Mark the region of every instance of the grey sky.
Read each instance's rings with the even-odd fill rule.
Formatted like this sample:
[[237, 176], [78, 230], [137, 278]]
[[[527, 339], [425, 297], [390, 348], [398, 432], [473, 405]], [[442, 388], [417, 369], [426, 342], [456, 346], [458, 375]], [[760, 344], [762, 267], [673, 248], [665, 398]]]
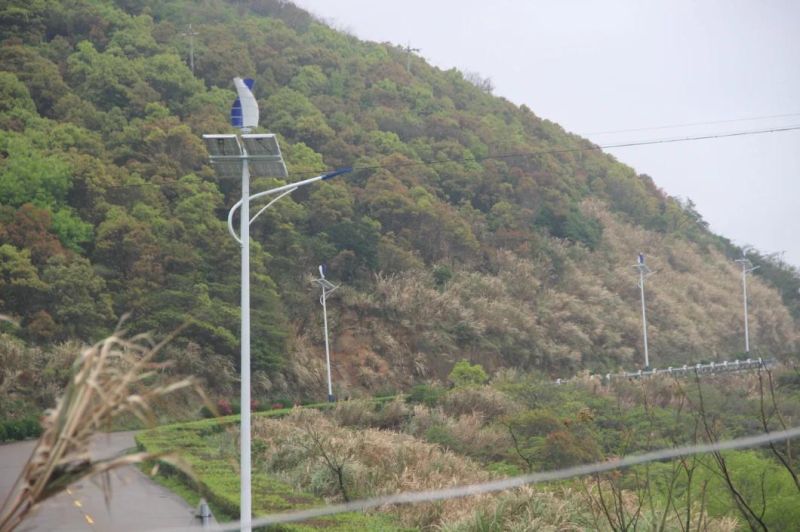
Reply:
[[[702, 135], [800, 124], [800, 2], [792, 0], [724, 0], [614, 1], [432, 0], [296, 0], [297, 4], [363, 39], [420, 47], [420, 55], [439, 68], [475, 71], [493, 80], [496, 94], [530, 107], [535, 113], [599, 144]], [[692, 199], [713, 230], [740, 244], [751, 244], [764, 253], [785, 251], [784, 260], [800, 267], [800, 131], [610, 150], [621, 161], [650, 176], [669, 194]], [[793, 116], [707, 125], [604, 134], [600, 132], [781, 115]]]

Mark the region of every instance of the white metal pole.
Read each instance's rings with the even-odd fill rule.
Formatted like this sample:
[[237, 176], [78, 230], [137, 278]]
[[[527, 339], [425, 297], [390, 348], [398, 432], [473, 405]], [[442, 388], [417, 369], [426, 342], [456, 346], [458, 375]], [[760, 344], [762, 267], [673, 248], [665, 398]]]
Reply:
[[327, 292], [326, 287], [322, 284], [322, 300], [324, 325], [324, 331], [326, 354], [327, 375], [328, 393], [328, 402], [334, 402], [334, 397], [332, 387], [331, 365], [330, 356], [328, 330], [326, 304], [326, 300]]
[[649, 361], [648, 345], [647, 332], [646, 311], [645, 307], [644, 286], [644, 268], [640, 268], [640, 283], [639, 281], [641, 300], [642, 314], [643, 334], [643, 338], [645, 361], [645, 369], [650, 368]]
[[189, 26], [189, 28], [190, 50], [190, 68], [193, 76], [195, 72], [194, 63], [193, 37], [196, 33], [192, 31], [191, 23]]
[[245, 532], [251, 532], [251, 453], [250, 386], [250, 285], [249, 250], [249, 225], [250, 219], [249, 210], [249, 182], [250, 176], [247, 158], [243, 158], [242, 173], [242, 200], [240, 216], [241, 227], [240, 232], [242, 254], [241, 259], [241, 380], [240, 403], [240, 460], [241, 464], [240, 487], [240, 512], [241, 530]]
[[742, 260], [742, 273], [743, 295], [744, 320], [745, 330], [745, 348], [746, 353], [749, 353], [749, 328], [748, 319], [747, 298], [747, 294], [746, 273], [747, 275], [746, 263]]

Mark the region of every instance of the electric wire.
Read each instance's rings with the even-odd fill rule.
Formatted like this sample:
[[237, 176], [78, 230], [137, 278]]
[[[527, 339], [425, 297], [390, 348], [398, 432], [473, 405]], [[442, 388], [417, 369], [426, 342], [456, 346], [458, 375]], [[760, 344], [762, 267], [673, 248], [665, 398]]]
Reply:
[[[519, 158], [537, 157], [547, 155], [586, 152], [651, 145], [656, 145], [738, 137], [785, 132], [800, 130], [800, 125], [710, 134], [639, 141], [632, 141], [604, 144], [592, 144], [578, 147], [550, 149], [481, 156], [464, 157], [460, 159], [450, 159], [442, 161], [417, 161], [387, 165], [381, 164], [360, 166], [354, 165], [352, 172], [366, 171], [389, 170], [404, 168], [432, 166], [456, 163], [476, 163], [491, 160], [501, 160]], [[326, 172], [320, 170], [300, 169], [291, 175], [300, 178], [313, 176]], [[151, 183], [111, 185], [108, 189], [148, 186], [160, 187], [167, 186]]]
[[786, 113], [781, 114], [752, 117], [747, 117], [732, 119], [727, 119], [712, 121], [686, 123], [657, 126], [653, 126], [614, 130], [599, 131], [584, 133], [584, 135], [606, 135], [622, 133], [651, 131], [669, 129], [673, 129], [685, 127], [693, 127], [711, 125], [715, 125], [742, 122], [781, 118], [795, 117], [800, 116], [800, 113]]
[[460, 162], [480, 162], [488, 160], [499, 160], [532, 157], [554, 154], [562, 154], [641, 146], [665, 144], [736, 137], [800, 130], [800, 125], [793, 125], [784, 127], [711, 134], [640, 141], [634, 141], [569, 148], [563, 148], [534, 151], [481, 156], [466, 157], [459, 160], [409, 162], [392, 165], [385, 165], [353, 166], [353, 172], [362, 171], [372, 171], [380, 169], [393, 169], [420, 166], [430, 166]]
[[[575, 477], [601, 473], [653, 462], [706, 453], [749, 448], [800, 437], [800, 426], [780, 431], [709, 443], [688, 445], [658, 450], [599, 462], [560, 469], [523, 475], [481, 483], [472, 484], [440, 489], [406, 492], [298, 511], [279, 513], [253, 519], [251, 523], [251, 527], [257, 527], [297, 522], [347, 512], [362, 511], [389, 505], [438, 501], [497, 492], [532, 484], [564, 480]], [[208, 530], [217, 531], [239, 530], [242, 522], [228, 522], [209, 527]], [[161, 532], [184, 530], [179, 528], [168, 528]]]

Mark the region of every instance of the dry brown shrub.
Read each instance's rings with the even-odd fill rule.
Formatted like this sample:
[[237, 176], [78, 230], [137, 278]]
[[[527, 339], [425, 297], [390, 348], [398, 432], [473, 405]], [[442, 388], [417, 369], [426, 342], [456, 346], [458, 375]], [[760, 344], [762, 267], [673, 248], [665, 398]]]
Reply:
[[168, 347], [165, 351], [164, 358], [172, 363], [171, 372], [178, 375], [191, 375], [198, 379], [207, 391], [216, 393], [223, 396], [229, 396], [233, 394], [237, 385], [237, 371], [233, 362], [230, 358], [205, 349], [198, 344], [190, 341], [183, 346]]
[[376, 418], [375, 405], [372, 401], [364, 400], [350, 400], [348, 401], [341, 401], [337, 402], [333, 411], [333, 418], [337, 424], [341, 426], [362, 428], [372, 426]]
[[390, 402], [384, 404], [377, 414], [375, 424], [377, 428], [393, 430], [399, 430], [406, 425], [411, 415], [411, 411], [405, 402], [401, 397], [397, 397]]
[[83, 344], [76, 342], [68, 342], [55, 345], [46, 350], [36, 346], [28, 346], [18, 339], [3, 333], [0, 337], [0, 402], [7, 404], [17, 398], [31, 400], [40, 408], [44, 409], [52, 406], [68, 382], [75, 356], [84, 348]]
[[480, 413], [486, 420], [493, 420], [512, 413], [520, 407], [505, 394], [498, 390], [489, 386], [480, 387], [464, 387], [455, 389], [449, 392], [442, 398], [441, 403], [444, 413], [454, 417], [474, 413]]
[[[273, 472], [305, 489], [312, 489], [334, 500], [341, 497], [336, 491], [330, 467], [323, 454], [337, 452], [337, 456], [328, 458], [333, 462], [343, 464], [345, 488], [351, 498], [373, 496], [409, 491], [443, 488], [488, 480], [491, 476], [482, 470], [477, 463], [432, 444], [426, 443], [405, 434], [374, 429], [355, 431], [337, 426], [321, 412], [297, 409], [284, 419], [279, 420], [263, 418], [254, 418], [253, 435], [267, 444], [263, 458]], [[398, 516], [404, 526], [427, 528], [463, 518], [472, 513], [474, 502], [489, 496], [436, 503], [398, 506], [385, 509]]]
[[436, 408], [432, 409], [424, 405], [415, 405], [413, 408], [411, 418], [409, 423], [408, 432], [414, 436], [421, 437], [433, 426], [446, 424], [449, 419], [440, 408]]
[[296, 388], [302, 390], [322, 390], [326, 389], [326, 369], [324, 355], [320, 356], [319, 350], [315, 349], [311, 339], [307, 334], [297, 336], [293, 350], [290, 352], [287, 370], [296, 384]]
[[459, 416], [456, 421], [448, 425], [449, 432], [458, 451], [468, 455], [481, 457], [482, 460], [499, 460], [505, 457], [505, 451], [513, 447], [513, 442], [507, 430], [492, 425], [487, 427], [485, 417], [478, 412]]
[[529, 485], [511, 491], [503, 492], [479, 505], [473, 514], [462, 520], [446, 524], [441, 528], [442, 532], [466, 532], [490, 530], [498, 530], [518, 532], [565, 532], [591, 529], [593, 524], [591, 516], [577, 493], [569, 488], [563, 488], [550, 491], [541, 491]]

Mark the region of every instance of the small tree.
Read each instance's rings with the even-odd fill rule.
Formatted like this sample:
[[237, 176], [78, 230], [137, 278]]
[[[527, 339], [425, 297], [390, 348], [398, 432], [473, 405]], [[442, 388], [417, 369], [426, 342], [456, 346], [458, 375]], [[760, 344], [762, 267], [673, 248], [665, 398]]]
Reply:
[[488, 376], [480, 364], [470, 364], [469, 361], [463, 359], [455, 364], [448, 378], [456, 387], [472, 385], [480, 385], [487, 382]]

